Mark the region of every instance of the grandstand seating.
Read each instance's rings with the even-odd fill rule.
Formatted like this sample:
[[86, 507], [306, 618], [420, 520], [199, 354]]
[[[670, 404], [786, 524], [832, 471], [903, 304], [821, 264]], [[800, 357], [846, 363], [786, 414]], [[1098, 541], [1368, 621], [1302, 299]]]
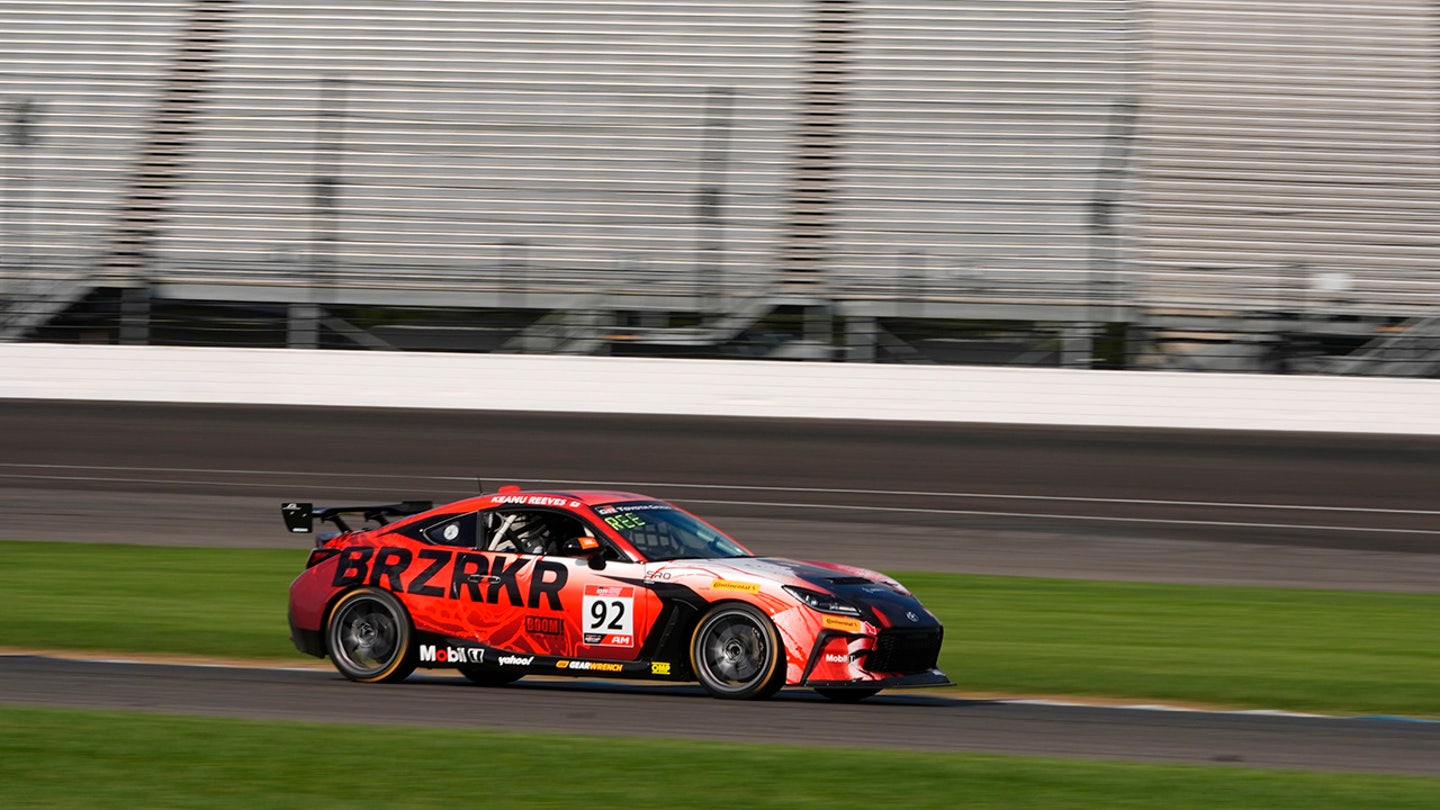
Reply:
[[[171, 59], [175, 41], [184, 19], [184, 4], [175, 0], [137, 0], [120, 4], [98, 0], [8, 0], [0, 6], [0, 131], [6, 132], [0, 152], [6, 183], [4, 251], [9, 279], [63, 269], [90, 268], [98, 261], [128, 188], [136, 156], [142, 148], [152, 115], [156, 90]], [[16, 107], [28, 101], [35, 107], [29, 145], [16, 144], [10, 132]], [[28, 232], [16, 235], [12, 224], [23, 219], [29, 224]], [[23, 200], [11, 196], [24, 187]]]
[[[1304, 318], [1371, 318], [1392, 346], [1397, 323], [1434, 324], [1439, 289], [1440, 203], [1429, 5], [1421, 0], [584, 0], [208, 0], [11, 0], [0, 5], [0, 123], [23, 100], [39, 105], [35, 140], [3, 143], [5, 296], [39, 303], [0, 313], [0, 340], [17, 338], [70, 304], [97, 275], [159, 285], [176, 296], [321, 303], [302, 289], [325, 287], [331, 300], [427, 305], [438, 297], [501, 302], [517, 291], [537, 294], [525, 306], [577, 306], [580, 321], [603, 323], [604, 296], [656, 297], [653, 307], [685, 308], [721, 291], [734, 302], [720, 335], [761, 310], [754, 299], [783, 281], [858, 318], [891, 318], [908, 301], [928, 301], [925, 317], [970, 317], [990, 306], [1029, 320], [1131, 320], [1155, 334], [1194, 330], [1196, 313], [1216, 312], [1216, 333], [1249, 329], [1297, 307]], [[540, 326], [566, 338], [517, 340], [517, 345], [599, 346], [594, 335], [553, 316]]]

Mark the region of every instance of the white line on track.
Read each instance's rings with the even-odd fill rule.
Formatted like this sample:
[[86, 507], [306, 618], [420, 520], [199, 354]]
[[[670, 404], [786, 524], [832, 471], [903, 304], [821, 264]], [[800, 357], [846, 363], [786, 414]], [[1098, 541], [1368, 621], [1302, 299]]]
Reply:
[[1354, 532], [1433, 535], [1440, 535], [1440, 530], [1362, 527], [1228, 521], [1193, 520], [1036, 513], [906, 507], [789, 503], [758, 501], [706, 500], [686, 498], [683, 502], [713, 505], [728, 505], [877, 512], [889, 512], [1046, 519], [1101, 522], [1113, 522], [1241, 528], [1292, 529], [1335, 532]]
[[[644, 489], [661, 488], [721, 491], [959, 499], [1188, 507], [1193, 508], [1278, 510], [1320, 512], [1426, 516], [1440, 515], [1440, 511], [1278, 504], [980, 493], [683, 483], [675, 482], [599, 482], [481, 476], [480, 480]], [[718, 499], [676, 498], [694, 504], [863, 512], [881, 512], [1070, 521], [1330, 532], [1353, 532], [1429, 536], [1440, 535], [1440, 530], [1320, 525], [1316, 524], [1182, 519], [892, 506]], [[405, 475], [337, 472], [273, 471], [197, 468], [60, 465], [0, 463], [0, 468], [84, 472], [183, 473], [193, 475], [221, 475], [427, 481], [451, 483], [476, 481], [475, 477]], [[178, 485], [199, 483], [219, 487], [254, 487], [256, 481], [198, 481], [193, 478], [180, 479], [61, 474], [0, 473], [0, 478]], [[349, 490], [392, 491], [382, 487], [364, 487], [347, 484]]]
[[[205, 481], [193, 479], [171, 479], [101, 476], [55, 475], [0, 473], [0, 479], [91, 482], [114, 483], [161, 484], [224, 487], [244, 487], [253, 488], [262, 484], [253, 481], [247, 482]], [[352, 491], [394, 492], [394, 487], [368, 487], [348, 485], [339, 488]]]
[[[1083, 699], [1064, 700], [1035, 698], [968, 698], [962, 695], [959, 700], [982, 700], [989, 703], [1095, 709], [1224, 715], [1243, 715], [1268, 716], [1303, 719], [1374, 719], [1344, 715], [1330, 715], [1273, 709], [1211, 709], [1180, 705], [1149, 703], [1124, 704], [1111, 701], [1088, 702]], [[121, 657], [84, 658], [69, 656], [60, 656], [67, 659], [128, 666], [170, 666], [259, 671], [310, 673], [329, 669], [313, 665], [308, 667], [290, 666], [251, 666], [212, 662], [192, 662], [180, 660], [150, 660]], [[1391, 717], [1391, 720], [1429, 723], [1440, 722], [1426, 718]], [[8, 651], [0, 656], [36, 655], [32, 653]], [[954, 691], [946, 689], [947, 697]]]
[[1089, 703], [1078, 700], [1029, 699], [1022, 698], [1007, 699], [1002, 698], [994, 702], [1022, 705], [1049, 706], [1067, 708], [1092, 708], [1163, 712], [1229, 715], [1253, 715], [1298, 718], [1321, 719], [1349, 719], [1342, 715], [1329, 715], [1268, 709], [1204, 709], [1179, 705], [1144, 703], [1131, 704], [1103, 703]]
[[[710, 484], [654, 481], [644, 482], [609, 482], [524, 478], [480, 474], [472, 476], [438, 476], [340, 472], [281, 471], [193, 468], [105, 466], [0, 463], [0, 468], [87, 471], [119, 471], [149, 473], [220, 474], [224, 475], [388, 479], [472, 484], [477, 481], [614, 488], [660, 488], [895, 497], [923, 497], [984, 500], [1010, 500], [1101, 504], [1171, 506], [1209, 508], [1304, 511], [1428, 516], [1440, 516], [1440, 510], [1398, 509], [1320, 505], [1112, 498], [1080, 496], [810, 487]], [[150, 483], [203, 483], [220, 486], [253, 485], [245, 482], [198, 482], [193, 479], [181, 481], [158, 479], [0, 474], [4, 477], [68, 480], [131, 481]], [[695, 501], [706, 503], [747, 503], [739, 501]]]

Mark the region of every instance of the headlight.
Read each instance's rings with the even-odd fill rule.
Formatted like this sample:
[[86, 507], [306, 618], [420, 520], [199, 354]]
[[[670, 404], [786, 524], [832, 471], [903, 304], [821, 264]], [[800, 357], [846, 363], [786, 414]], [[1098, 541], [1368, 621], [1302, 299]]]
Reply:
[[833, 596], [809, 589], [786, 585], [783, 589], [809, 607], [820, 612], [858, 617], [862, 614], [858, 608]]

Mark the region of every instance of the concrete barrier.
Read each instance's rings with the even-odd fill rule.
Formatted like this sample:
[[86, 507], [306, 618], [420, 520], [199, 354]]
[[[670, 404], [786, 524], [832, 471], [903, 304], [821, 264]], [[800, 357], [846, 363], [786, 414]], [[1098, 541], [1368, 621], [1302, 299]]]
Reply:
[[699, 415], [1375, 433], [1440, 435], [1440, 380], [1069, 370], [1011, 368], [511, 355], [31, 344], [0, 344], [0, 398], [21, 398]]

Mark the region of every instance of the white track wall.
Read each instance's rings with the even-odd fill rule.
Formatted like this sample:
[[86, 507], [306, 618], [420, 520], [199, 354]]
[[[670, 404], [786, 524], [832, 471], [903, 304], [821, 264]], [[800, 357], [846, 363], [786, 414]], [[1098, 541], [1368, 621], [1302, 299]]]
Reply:
[[876, 365], [464, 354], [19, 344], [0, 344], [0, 398], [300, 405], [926, 421], [1099, 426], [1417, 434], [1440, 435], [1440, 380], [1061, 370], [981, 367]]

